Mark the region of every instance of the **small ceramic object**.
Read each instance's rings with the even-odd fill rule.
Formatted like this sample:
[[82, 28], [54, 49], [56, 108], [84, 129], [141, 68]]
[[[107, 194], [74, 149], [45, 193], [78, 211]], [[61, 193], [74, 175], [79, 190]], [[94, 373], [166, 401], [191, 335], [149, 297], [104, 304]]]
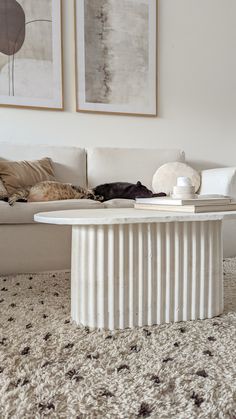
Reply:
[[178, 177], [177, 180], [177, 186], [182, 186], [180, 187], [187, 186], [192, 186], [192, 185], [191, 181], [189, 177]]
[[186, 177], [178, 177], [177, 180], [177, 184], [175, 187], [174, 185], [172, 197], [174, 199], [193, 199], [197, 198], [197, 195], [195, 193], [195, 189], [191, 182], [190, 178]]

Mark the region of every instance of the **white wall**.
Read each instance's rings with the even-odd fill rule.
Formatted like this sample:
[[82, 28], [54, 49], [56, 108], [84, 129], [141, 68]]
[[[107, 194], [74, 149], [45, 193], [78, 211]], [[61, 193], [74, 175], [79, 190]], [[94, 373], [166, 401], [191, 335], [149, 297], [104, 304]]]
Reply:
[[158, 118], [153, 118], [84, 114], [75, 113], [74, 35], [73, 18], [73, 0], [63, 0], [64, 62], [65, 90], [65, 112], [25, 110], [0, 108], [0, 141], [12, 141], [22, 143], [46, 143], [62, 145], [140, 147], [177, 147], [185, 150], [188, 160], [200, 161], [212, 165], [236, 165], [236, 27], [235, 23], [236, 7], [236, 0], [159, 0], [158, 49]]

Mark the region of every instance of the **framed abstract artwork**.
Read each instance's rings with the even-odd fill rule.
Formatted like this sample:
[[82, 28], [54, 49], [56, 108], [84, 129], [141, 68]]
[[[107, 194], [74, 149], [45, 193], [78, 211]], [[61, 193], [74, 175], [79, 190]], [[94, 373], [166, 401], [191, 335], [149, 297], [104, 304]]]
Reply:
[[77, 86], [77, 110], [83, 112], [97, 112], [127, 114], [150, 116], [156, 116], [157, 100], [156, 53], [157, 23], [157, 0], [76, 0], [76, 64]]
[[63, 109], [62, 80], [62, 51], [61, 28], [61, 0], [0, 0], [0, 106], [13, 106], [52, 109]]

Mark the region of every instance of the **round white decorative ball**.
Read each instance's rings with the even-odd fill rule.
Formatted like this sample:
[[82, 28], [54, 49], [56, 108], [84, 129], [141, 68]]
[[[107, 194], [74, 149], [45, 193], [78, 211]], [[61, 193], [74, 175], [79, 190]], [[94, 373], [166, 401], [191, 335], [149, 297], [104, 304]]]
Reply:
[[152, 184], [153, 191], [156, 193], [163, 192], [169, 195], [173, 192], [173, 187], [177, 185], [177, 177], [188, 177], [194, 187], [195, 193], [199, 190], [201, 182], [200, 174], [194, 169], [185, 163], [177, 162], [171, 162], [163, 165], [157, 170], [153, 177]]

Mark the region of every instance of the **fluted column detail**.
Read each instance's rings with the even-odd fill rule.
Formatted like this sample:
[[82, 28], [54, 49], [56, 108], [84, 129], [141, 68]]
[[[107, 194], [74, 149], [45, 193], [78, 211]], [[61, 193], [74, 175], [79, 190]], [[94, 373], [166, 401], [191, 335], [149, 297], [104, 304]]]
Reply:
[[72, 318], [79, 324], [93, 327], [113, 329], [158, 324], [168, 322], [209, 318], [220, 314], [223, 310], [222, 271], [222, 252], [221, 221], [195, 221], [189, 222], [152, 223], [91, 226], [73, 226], [72, 237], [72, 283], [71, 292], [72, 306], [71, 310]]

